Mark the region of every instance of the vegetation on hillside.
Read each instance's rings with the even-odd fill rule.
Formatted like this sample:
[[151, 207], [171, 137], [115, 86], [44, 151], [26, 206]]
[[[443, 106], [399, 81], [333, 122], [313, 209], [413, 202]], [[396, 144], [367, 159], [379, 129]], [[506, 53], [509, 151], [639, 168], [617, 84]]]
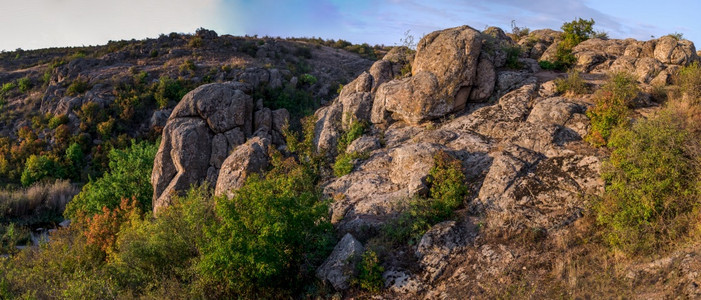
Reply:
[[563, 31], [560, 42], [557, 45], [557, 50], [553, 61], [548, 61], [544, 60], [539, 62], [540, 66], [544, 69], [551, 69], [564, 70], [572, 66], [576, 61], [576, 59], [572, 53], [572, 49], [583, 41], [596, 36], [596, 33], [593, 28], [595, 22], [593, 19], [587, 20], [578, 18], [574, 21], [564, 23], [561, 27]]

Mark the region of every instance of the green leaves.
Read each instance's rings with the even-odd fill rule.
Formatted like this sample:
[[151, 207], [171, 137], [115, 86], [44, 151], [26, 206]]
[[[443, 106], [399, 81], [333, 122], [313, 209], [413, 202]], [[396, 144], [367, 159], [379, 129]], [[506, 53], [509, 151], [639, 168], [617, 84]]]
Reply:
[[679, 125], [678, 118], [667, 113], [653, 119], [640, 120], [629, 129], [621, 127], [614, 129], [608, 144], [613, 150], [610, 159], [603, 165], [602, 176], [607, 184], [604, 198], [595, 207], [598, 223], [606, 227], [608, 242], [615, 248], [631, 253], [637, 252], [648, 253], [678, 238], [688, 231], [692, 224], [690, 216], [698, 205], [699, 190], [697, 184], [698, 176], [694, 170], [693, 155], [686, 147], [693, 137]]
[[316, 176], [292, 158], [283, 160], [273, 160], [274, 168], [264, 179], [259, 176], [251, 176], [243, 187], [237, 191], [232, 199], [220, 198], [216, 199], [216, 212], [219, 222], [208, 229], [207, 238], [212, 241], [205, 246], [201, 262], [198, 267], [202, 275], [212, 281], [222, 283], [231, 294], [246, 295], [268, 289], [291, 289], [304, 277], [310, 275], [303, 270], [300, 274], [300, 266], [323, 259], [332, 246], [332, 228], [328, 220], [328, 204], [321, 201], [316, 186]]
[[103, 207], [114, 208], [118, 206], [122, 198], [136, 197], [142, 211], [150, 211], [153, 191], [150, 182], [150, 177], [157, 148], [157, 145], [142, 142], [134, 143], [128, 149], [122, 150], [112, 149], [109, 154], [109, 170], [100, 178], [85, 185], [82, 190], [67, 206], [64, 215], [70, 219], [74, 219], [81, 212], [89, 216], [101, 211]]

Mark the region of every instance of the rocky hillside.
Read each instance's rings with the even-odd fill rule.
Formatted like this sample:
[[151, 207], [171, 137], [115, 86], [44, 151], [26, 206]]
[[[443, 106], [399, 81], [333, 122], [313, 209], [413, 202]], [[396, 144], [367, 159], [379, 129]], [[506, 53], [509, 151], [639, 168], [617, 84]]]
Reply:
[[[104, 46], [5, 52], [0, 60], [0, 81], [2, 88], [0, 95], [0, 135], [2, 139], [0, 150], [0, 184], [18, 185], [26, 160], [32, 155], [53, 155], [52, 160], [58, 164], [67, 148], [73, 143], [78, 143], [88, 159], [84, 171], [72, 176], [78, 181], [87, 180], [87, 176], [99, 176], [106, 167], [106, 154], [112, 147], [123, 148], [128, 139], [154, 139], [159, 136], [173, 108], [187, 92], [203, 84], [218, 82], [238, 82], [247, 84], [249, 94], [265, 102], [260, 104], [273, 109], [286, 108], [297, 117], [311, 112], [334, 97], [339, 87], [369, 67], [373, 61], [365, 57], [375, 56], [374, 49], [366, 45], [355, 45], [342, 41], [325, 41], [314, 39], [289, 40], [274, 38], [219, 36], [213, 31], [201, 29], [194, 35], [172, 34], [153, 39], [111, 42]], [[364, 57], [342, 48], [363, 52]], [[385, 53], [380, 47], [376, 55]]]
[[[132, 137], [160, 137], [148, 184], [136, 179], [132, 184], [154, 192], [115, 199], [90, 184], [71, 202], [76, 225], [52, 235], [52, 247], [34, 249], [0, 261], [0, 267], [10, 270], [0, 283], [0, 292], [28, 296], [27, 286], [38, 294], [90, 295], [97, 298], [142, 297], [241, 298], [454, 299], [477, 298], [699, 298], [701, 278], [695, 268], [701, 263], [699, 205], [701, 198], [701, 71], [694, 43], [669, 36], [647, 41], [595, 38], [590, 22], [590, 35], [575, 37], [581, 43], [570, 43], [572, 32], [547, 30], [508, 33], [494, 26], [481, 32], [465, 25], [424, 35], [415, 50], [396, 46], [375, 62], [341, 50], [292, 41], [228, 37], [201, 29], [196, 36], [167, 36], [130, 45], [97, 58], [80, 57], [48, 69], [45, 90], [30, 89], [28, 98], [9, 88], [7, 107], [18, 112], [23, 101], [50, 115], [47, 121], [11, 117], [5, 124], [7, 135], [25, 141], [24, 125], [35, 129], [37, 137], [49, 140], [51, 129], [66, 125], [74, 136], [89, 133], [88, 144], [98, 147], [122, 131]], [[50, 249], [59, 250], [74, 274], [91, 274], [90, 288], [79, 285], [82, 279], [34, 262], [47, 257]], [[3, 72], [5, 80], [36, 76], [49, 66], [41, 65]], [[63, 278], [40, 288], [24, 278], [36, 270]], [[102, 179], [113, 180], [126, 169], [116, 160]], [[169, 94], [164, 82], [188, 87], [186, 92]], [[136, 105], [131, 115], [122, 103]], [[45, 149], [59, 141], [53, 136]]]
[[[564, 276], [572, 239], [592, 205], [592, 196], [602, 194], [605, 185], [599, 174], [608, 152], [583, 141], [592, 126], [586, 112], [595, 105], [591, 95], [559, 94], [555, 82], [567, 74], [542, 70], [537, 61], [552, 60], [561, 32], [538, 30], [516, 41], [496, 27], [481, 32], [465, 26], [434, 32], [422, 38], [413, 57], [406, 56], [406, 50], [395, 49], [347, 85], [336, 99], [316, 112], [314, 140], [317, 149], [338, 160], [351, 155], [348, 173], [327, 177], [323, 184], [323, 195], [331, 201], [331, 219], [337, 235], [342, 238], [326, 262], [317, 271], [317, 276], [341, 292], [349, 288], [356, 267], [354, 258], [369, 249], [381, 255], [383, 295], [390, 298], [420, 297], [450, 299], [507, 292], [499, 287], [534, 287], [551, 276]], [[172, 190], [184, 190], [191, 184], [208, 179], [219, 195], [240, 187], [247, 175], [265, 170], [268, 163], [265, 148], [271, 145], [284, 149], [280, 128], [288, 114], [282, 111], [259, 111], [252, 115], [251, 89], [234, 83], [203, 86], [185, 97], [167, 123], [152, 177], [156, 210], [165, 203]], [[634, 109], [643, 114], [660, 107], [653, 89], [670, 84], [673, 73], [699, 59], [692, 42], [666, 37], [651, 41], [589, 39], [572, 50], [585, 83], [595, 89], [608, 74], [624, 71], [633, 74], [642, 92], [636, 96]], [[431, 226], [413, 242], [394, 244], [386, 240], [386, 230], [401, 230], [403, 213], [431, 194], [430, 173], [440, 152], [459, 160], [467, 187], [466, 197], [456, 207], [456, 215]], [[365, 132], [339, 147], [354, 126], [364, 124]], [[541, 296], [567, 286], [552, 283], [547, 290], [528, 291]], [[688, 272], [678, 281], [696, 285], [698, 278]], [[225, 143], [240, 145], [224, 159]], [[700, 290], [695, 288], [683, 291], [692, 297]], [[216, 114], [230, 111], [228, 122]], [[411, 75], [400, 72], [410, 62]], [[516, 58], [508, 49], [523, 49]], [[197, 138], [196, 145], [183, 142]]]

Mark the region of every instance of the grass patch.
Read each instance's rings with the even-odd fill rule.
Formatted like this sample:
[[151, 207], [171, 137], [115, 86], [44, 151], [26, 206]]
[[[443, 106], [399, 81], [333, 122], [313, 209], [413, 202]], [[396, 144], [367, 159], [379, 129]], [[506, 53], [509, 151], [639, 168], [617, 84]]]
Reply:
[[567, 93], [577, 95], [585, 94], [589, 92], [587, 85], [581, 77], [580, 73], [573, 69], [567, 72], [567, 78], [559, 78], [555, 80], [556, 90], [559, 93]]

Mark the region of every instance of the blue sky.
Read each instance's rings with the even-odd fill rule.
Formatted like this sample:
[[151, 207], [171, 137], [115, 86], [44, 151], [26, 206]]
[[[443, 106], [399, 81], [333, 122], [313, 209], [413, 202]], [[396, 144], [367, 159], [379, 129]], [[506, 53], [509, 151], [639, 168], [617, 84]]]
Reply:
[[74, 46], [104, 44], [110, 40], [157, 37], [159, 33], [180, 32], [192, 32], [199, 27], [213, 29], [221, 34], [293, 37], [321, 37], [327, 39], [344, 39], [357, 43], [396, 45], [408, 29], [417, 39], [434, 30], [467, 24], [480, 30], [488, 26], [498, 26], [508, 30], [513, 19], [517, 25], [533, 29], [548, 28], [558, 29], [562, 23], [578, 17], [596, 20], [595, 29], [608, 32], [611, 38], [634, 38], [644, 40], [676, 32], [683, 33], [685, 38], [701, 42], [700, 22], [701, 1], [691, 0], [639, 0], [635, 1], [591, 0], [435, 0], [428, 1], [408, 0], [358, 0], [354, 1], [322, 0], [118, 0], [111, 1], [94, 0], [0, 0], [2, 9], [0, 49], [13, 50], [17, 48], [32, 49], [54, 46]]

